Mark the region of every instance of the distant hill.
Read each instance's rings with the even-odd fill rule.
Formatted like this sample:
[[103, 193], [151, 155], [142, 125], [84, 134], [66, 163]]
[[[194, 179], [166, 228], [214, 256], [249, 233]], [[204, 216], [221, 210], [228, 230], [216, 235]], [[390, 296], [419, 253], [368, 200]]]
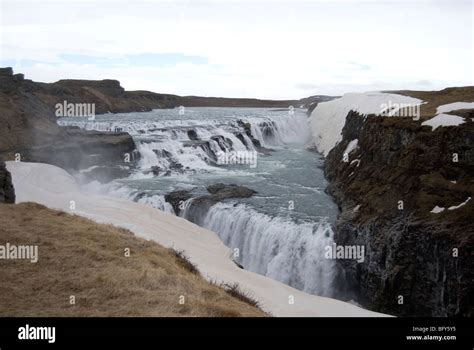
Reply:
[[[297, 100], [269, 100], [249, 98], [237, 98], [190, 96], [181, 96], [170, 94], [164, 94], [141, 90], [137, 91], [127, 91], [121, 86], [119, 81], [110, 79], [100, 80], [82, 80], [66, 79], [51, 83], [34, 82], [30, 80], [26, 80], [22, 74], [13, 74], [12, 68], [0, 68], [0, 76], [6, 76], [15, 77], [17, 83], [21, 81], [23, 86], [30, 92], [47, 104], [53, 106], [66, 100], [70, 103], [94, 103], [97, 114], [110, 113], [119, 113], [148, 111], [161, 108], [173, 108], [181, 106], [190, 107], [253, 107], [286, 108], [290, 106], [307, 108], [317, 102], [329, 100], [333, 98], [328, 96], [313, 96]], [[10, 82], [3, 90], [15, 87]]]
[[320, 102], [324, 102], [332, 100], [340, 96], [338, 96], [315, 95], [314, 96], [310, 96], [305, 98], [303, 98], [298, 101], [300, 106], [307, 109], [308, 116], [310, 114], [318, 104]]

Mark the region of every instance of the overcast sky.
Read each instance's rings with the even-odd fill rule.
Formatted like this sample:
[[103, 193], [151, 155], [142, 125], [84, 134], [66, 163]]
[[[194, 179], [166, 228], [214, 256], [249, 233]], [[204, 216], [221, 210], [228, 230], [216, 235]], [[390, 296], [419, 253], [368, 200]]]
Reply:
[[273, 98], [299, 98], [316, 94], [338, 95], [346, 92], [395, 89], [411, 89], [434, 90], [449, 86], [474, 85], [473, 1], [349, 1], [101, 1], [99, 5], [91, 1], [35, 1], [1, 0], [0, 66], [14, 66], [15, 71], [25, 73], [26, 77], [38, 81], [52, 82], [64, 78], [96, 79], [117, 78], [127, 90], [146, 90], [184, 95]]

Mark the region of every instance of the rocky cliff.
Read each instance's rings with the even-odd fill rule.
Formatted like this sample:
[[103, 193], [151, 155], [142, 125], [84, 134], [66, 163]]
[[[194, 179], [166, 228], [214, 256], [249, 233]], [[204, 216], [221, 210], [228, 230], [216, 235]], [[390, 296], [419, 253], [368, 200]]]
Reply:
[[[474, 110], [460, 112], [467, 118], [463, 125], [432, 129], [418, 121], [405, 117], [386, 118], [373, 115], [364, 116], [352, 111], [347, 115], [341, 141], [328, 153], [325, 165], [325, 172], [330, 184], [328, 189], [340, 206], [341, 212], [335, 227], [335, 242], [340, 245], [364, 245], [366, 250], [365, 262], [358, 263], [354, 260], [338, 260], [340, 270], [339, 287], [348, 294], [354, 293], [360, 303], [371, 309], [395, 315], [410, 316], [473, 316], [474, 248], [474, 225], [473, 216], [474, 200]], [[427, 103], [422, 111], [422, 120], [433, 116], [433, 103]], [[348, 153], [348, 143], [357, 139], [357, 147]], [[474, 101], [474, 89], [470, 88], [470, 100]], [[425, 100], [429, 97], [417, 95]]]
[[95, 105], [95, 114], [114, 113], [121, 113], [147, 111], [160, 108], [173, 108], [178, 105], [178, 96], [165, 94], [157, 94], [146, 91], [127, 91], [121, 86], [119, 81], [106, 79], [97, 81], [91, 80], [63, 80], [53, 83], [30, 83], [30, 91], [45, 103], [53, 106], [57, 103], [62, 103], [66, 100], [69, 103], [90, 103]]
[[[124, 162], [125, 154], [133, 154], [135, 147], [133, 140], [127, 133], [112, 133], [83, 131], [75, 128], [62, 128], [57, 125], [55, 113], [55, 102], [65, 98], [79, 101], [79, 95], [63, 96], [64, 91], [56, 86], [45, 87], [45, 84], [25, 80], [21, 74], [13, 74], [12, 70], [8, 68], [0, 69], [0, 122], [2, 126], [0, 130], [0, 160], [15, 160], [41, 162], [53, 164], [68, 169], [79, 169], [94, 166], [127, 166]], [[113, 90], [114, 84], [104, 84]]]
[[11, 177], [11, 175], [6, 168], [5, 164], [4, 162], [0, 162], [0, 203], [15, 203], [15, 193]]

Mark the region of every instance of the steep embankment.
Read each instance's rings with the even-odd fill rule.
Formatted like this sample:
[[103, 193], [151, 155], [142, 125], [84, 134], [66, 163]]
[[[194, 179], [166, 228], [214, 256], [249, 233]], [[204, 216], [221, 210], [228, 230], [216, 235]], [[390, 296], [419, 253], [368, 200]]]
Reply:
[[[380, 113], [382, 103], [414, 101], [398, 95], [380, 94], [378, 101], [373, 94], [358, 94], [357, 103], [348, 98], [329, 102], [332, 106], [318, 106], [312, 115], [316, 146], [327, 155], [325, 171], [330, 182], [329, 191], [340, 205], [342, 211], [336, 225], [335, 240], [338, 245], [363, 245], [366, 250], [366, 260], [361, 263], [348, 259], [337, 260], [342, 270], [340, 285], [354, 291], [362, 304], [375, 310], [400, 315], [451, 316], [473, 316], [474, 224], [472, 220], [474, 189], [474, 128], [472, 104], [467, 103], [438, 107], [442, 104], [474, 101], [474, 88], [452, 88], [437, 92], [403, 92], [408, 95], [423, 99], [426, 103], [421, 106], [420, 119], [399, 116], [387, 117], [363, 114]], [[337, 127], [325, 136], [324, 124], [332, 122], [343, 128], [337, 133]], [[456, 126], [444, 126], [461, 123]]]
[[264, 312], [243, 301], [246, 293], [233, 296], [237, 289], [230, 290], [211, 284], [203, 279], [195, 268], [181, 254], [163, 247], [154, 242], [135, 237], [130, 231], [108, 225], [98, 224], [93, 221], [59, 211], [52, 210], [35, 203], [23, 203], [16, 205], [0, 204], [0, 233], [3, 243], [8, 242], [12, 245], [35, 244], [38, 248], [36, 258], [28, 260], [0, 260], [0, 317], [50, 316], [61, 317], [68, 316], [112, 316], [233, 317], [266, 316]]
[[[62, 90], [55, 87], [44, 88], [42, 84], [23, 79], [23, 75], [19, 74], [13, 75], [12, 69], [0, 69], [0, 122], [2, 126], [0, 130], [0, 160], [12, 160], [20, 156], [22, 161], [32, 161], [49, 163], [70, 169], [78, 169], [98, 165], [106, 165], [117, 166], [124, 165], [124, 153], [133, 154], [135, 147], [132, 137], [126, 133], [89, 132], [80, 130], [76, 128], [62, 128], [57, 125], [55, 113], [55, 101], [64, 98]], [[57, 100], [50, 100], [52, 95], [47, 94], [46, 90], [55, 94]], [[81, 96], [76, 96], [70, 101], [76, 101]]]

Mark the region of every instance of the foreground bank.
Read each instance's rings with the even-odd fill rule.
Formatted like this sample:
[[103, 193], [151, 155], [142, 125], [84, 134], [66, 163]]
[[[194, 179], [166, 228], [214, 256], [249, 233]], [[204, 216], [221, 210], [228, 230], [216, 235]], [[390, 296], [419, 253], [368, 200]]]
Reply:
[[182, 250], [198, 268], [204, 278], [214, 282], [232, 284], [236, 282], [245, 290], [251, 293], [260, 303], [263, 310], [277, 316], [381, 316], [379, 314], [362, 309], [354, 305], [336, 300], [308, 294], [271, 279], [239, 268], [230, 258], [231, 252], [219, 239], [215, 233], [201, 228], [183, 219], [160, 211], [149, 206], [120, 199], [101, 196], [83, 195], [75, 181], [68, 173], [56, 167], [44, 164], [7, 162], [7, 168], [11, 172], [17, 196], [17, 202], [33, 201], [59, 210], [70, 211], [73, 204], [75, 214], [89, 218], [101, 223], [107, 223], [128, 229], [140, 237], [158, 242], [165, 247], [172, 247], [177, 250]]
[[181, 255], [154, 242], [138, 238], [128, 231], [108, 225], [98, 224], [90, 220], [47, 208], [35, 203], [0, 204], [0, 230], [3, 241], [0, 249], [6, 248], [7, 254], [1, 256], [0, 317], [44, 317], [87, 316], [184, 317], [196, 316], [205, 317], [259, 317], [267, 315], [252, 304], [254, 300], [245, 298], [245, 292], [233, 286], [217, 286], [205, 281]]

